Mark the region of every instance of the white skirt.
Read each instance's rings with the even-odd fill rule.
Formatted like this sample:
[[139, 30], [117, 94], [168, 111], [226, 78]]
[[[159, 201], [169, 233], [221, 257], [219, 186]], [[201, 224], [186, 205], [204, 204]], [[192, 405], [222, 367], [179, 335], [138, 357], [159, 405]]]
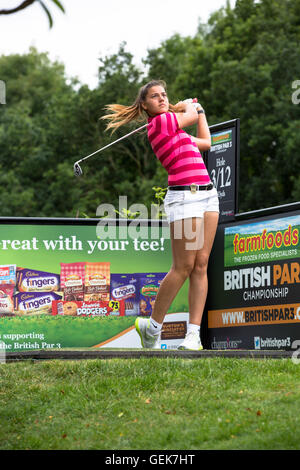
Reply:
[[206, 191], [197, 191], [193, 193], [189, 190], [168, 190], [164, 200], [164, 207], [168, 222], [174, 222], [178, 220], [195, 217], [203, 218], [205, 212], [210, 211], [219, 212], [219, 205], [218, 194], [216, 188]]

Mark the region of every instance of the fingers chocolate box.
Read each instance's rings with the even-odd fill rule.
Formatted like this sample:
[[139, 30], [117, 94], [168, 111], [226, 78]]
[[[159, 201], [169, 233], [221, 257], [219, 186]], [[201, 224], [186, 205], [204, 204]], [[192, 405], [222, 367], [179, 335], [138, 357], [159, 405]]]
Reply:
[[110, 296], [111, 300], [119, 301], [124, 299], [125, 303], [125, 315], [139, 315], [139, 290], [138, 277], [134, 274], [111, 274], [111, 287]]
[[14, 309], [16, 314], [23, 315], [29, 315], [48, 314], [52, 314], [52, 302], [56, 300], [60, 300], [61, 296], [53, 292], [32, 292], [28, 293], [19, 293], [14, 295]]
[[60, 287], [60, 276], [57, 274], [41, 271], [30, 269], [23, 268], [21, 269], [17, 269], [17, 290], [20, 292], [47, 292], [58, 291]]

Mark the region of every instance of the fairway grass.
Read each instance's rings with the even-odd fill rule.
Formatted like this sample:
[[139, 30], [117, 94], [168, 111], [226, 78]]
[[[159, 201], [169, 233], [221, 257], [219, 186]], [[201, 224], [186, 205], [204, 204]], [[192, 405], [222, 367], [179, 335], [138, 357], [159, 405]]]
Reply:
[[300, 365], [295, 364], [289, 359], [250, 359], [216, 358], [186, 359], [176, 358], [142, 358], [138, 359], [101, 359], [76, 361], [60, 360], [0, 364], [0, 449], [57, 450], [61, 449], [88, 450], [149, 450], [232, 450], [285, 450], [300, 449]]

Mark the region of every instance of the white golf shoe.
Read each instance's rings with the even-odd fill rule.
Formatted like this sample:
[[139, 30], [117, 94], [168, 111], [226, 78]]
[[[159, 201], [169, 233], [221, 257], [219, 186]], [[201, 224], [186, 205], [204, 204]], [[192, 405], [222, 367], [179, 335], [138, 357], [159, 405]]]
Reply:
[[191, 331], [186, 334], [184, 341], [178, 346], [179, 351], [180, 350], [194, 350], [198, 351], [203, 349], [201, 342], [199, 333], [193, 332], [195, 331]]
[[151, 335], [149, 332], [150, 320], [149, 318], [136, 318], [135, 322], [135, 326], [136, 330], [140, 337], [142, 346], [143, 348], [160, 349], [160, 333], [155, 335]]

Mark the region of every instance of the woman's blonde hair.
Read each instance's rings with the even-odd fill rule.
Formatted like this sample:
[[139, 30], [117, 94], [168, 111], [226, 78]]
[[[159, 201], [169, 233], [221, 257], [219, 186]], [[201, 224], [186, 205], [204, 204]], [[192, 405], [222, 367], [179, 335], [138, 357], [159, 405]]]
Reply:
[[[99, 119], [102, 119], [110, 121], [107, 126], [106, 130], [112, 129], [112, 133], [119, 127], [123, 125], [127, 124], [132, 121], [139, 121], [143, 120], [148, 116], [146, 112], [142, 106], [142, 104], [146, 99], [148, 90], [154, 86], [162, 86], [166, 91], [166, 83], [162, 80], [152, 80], [140, 88], [139, 92], [135, 101], [132, 105], [127, 106], [118, 104], [110, 104], [104, 107], [109, 113]], [[179, 112], [183, 110], [179, 106], [174, 106], [171, 104], [169, 104], [169, 110], [173, 112]]]

